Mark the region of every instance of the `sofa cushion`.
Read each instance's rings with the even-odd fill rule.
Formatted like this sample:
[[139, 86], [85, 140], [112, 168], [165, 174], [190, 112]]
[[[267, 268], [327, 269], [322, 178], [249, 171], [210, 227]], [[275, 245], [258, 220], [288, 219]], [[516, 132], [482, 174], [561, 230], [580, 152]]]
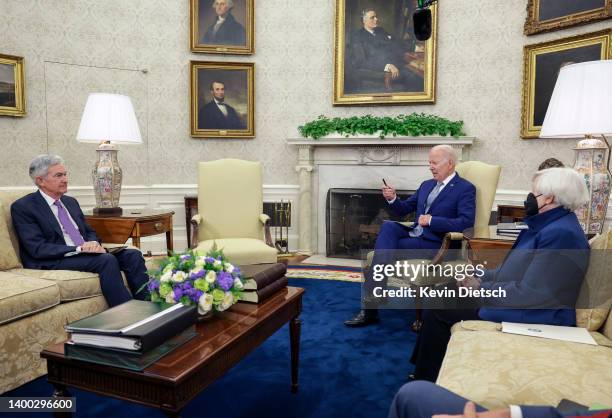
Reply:
[[10, 237], [8, 224], [7, 226], [4, 206], [0, 202], [0, 270], [6, 270], [17, 267], [21, 267], [21, 265], [14, 248]]
[[18, 275], [10, 272], [0, 272], [0, 324], [6, 323], [14, 320], [52, 307], [60, 303], [60, 294], [58, 286], [52, 281]]
[[22, 268], [9, 271], [19, 275], [47, 280], [54, 282], [59, 286], [60, 298], [62, 302], [92, 297], [102, 294], [98, 274], [87, 272], [63, 270], [49, 270], [27, 269]]
[[576, 309], [576, 325], [592, 331], [599, 330], [606, 320], [610, 312], [610, 307], [612, 303], [612, 284], [609, 279], [612, 274], [612, 264], [609, 260], [608, 249], [612, 248], [612, 229], [609, 229], [601, 234], [596, 235], [589, 242], [592, 251], [590, 257], [588, 270], [581, 288], [577, 304], [577, 306], [584, 309]]
[[229, 238], [225, 239], [206, 240], [199, 243], [196, 249], [199, 253], [204, 254], [210, 251], [216, 242], [218, 249], [222, 249], [229, 262], [235, 265], [241, 265], [267, 263], [277, 263], [277, 250], [267, 245], [262, 240], [251, 238]]
[[[612, 348], [503, 333], [495, 330], [496, 326], [489, 323], [477, 324], [472, 322], [455, 327], [436, 383], [489, 409], [504, 408], [511, 404], [544, 405], [557, 405], [561, 399], [566, 398], [585, 405], [600, 404], [612, 404], [612, 393], [609, 389], [612, 385]], [[491, 329], [490, 330], [466, 331], [464, 325]]]
[[0, 191], [0, 204], [5, 208], [3, 215], [15, 253], [19, 255], [19, 246], [18, 239], [13, 227], [10, 209], [13, 202], [18, 199], [30, 192], [16, 191]]

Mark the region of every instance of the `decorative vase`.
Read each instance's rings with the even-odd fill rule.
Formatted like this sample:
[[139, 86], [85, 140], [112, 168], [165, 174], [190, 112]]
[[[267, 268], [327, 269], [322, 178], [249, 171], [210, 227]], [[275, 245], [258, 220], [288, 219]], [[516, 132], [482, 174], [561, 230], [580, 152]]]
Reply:
[[601, 233], [604, 225], [612, 181], [612, 178], [608, 170], [608, 147], [607, 142], [594, 138], [587, 138], [578, 142], [575, 149], [576, 153], [576, 158], [574, 169], [583, 175], [585, 179], [589, 193], [589, 202], [578, 209], [576, 213], [582, 228], [586, 234], [594, 234]]
[[93, 213], [108, 214], [121, 214], [121, 209], [119, 203], [122, 181], [122, 171], [119, 165], [117, 157], [117, 148], [109, 142], [105, 141], [100, 144], [97, 150], [98, 156], [98, 160], [92, 172], [92, 176], [96, 201], [96, 206]]

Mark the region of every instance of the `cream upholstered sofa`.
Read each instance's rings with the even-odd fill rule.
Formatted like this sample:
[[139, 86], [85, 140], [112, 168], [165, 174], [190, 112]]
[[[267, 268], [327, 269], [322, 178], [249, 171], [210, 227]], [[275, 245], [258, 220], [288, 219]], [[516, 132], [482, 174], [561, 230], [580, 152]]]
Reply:
[[39, 354], [45, 346], [62, 341], [67, 337], [63, 329], [65, 324], [104, 310], [108, 307], [100, 290], [98, 274], [71, 271], [23, 269], [20, 263], [17, 240], [10, 217], [10, 204], [23, 194], [4, 192], [0, 192], [0, 394], [24, 384], [46, 373], [46, 362], [40, 358]]
[[[577, 309], [577, 325], [589, 329], [598, 346], [502, 333], [501, 324], [484, 321], [466, 321], [455, 324], [452, 329], [452, 334], [438, 378], [437, 384], [489, 408], [501, 408], [513, 404], [536, 405], [556, 405], [564, 398], [586, 405], [602, 404], [612, 406], [612, 313], [609, 299], [598, 309]], [[595, 288], [598, 279], [605, 278], [605, 300], [609, 296], [612, 279], [610, 262], [605, 267], [608, 272], [604, 276], [593, 274], [593, 254], [588, 272], [581, 291], [581, 295]], [[612, 249], [612, 230], [596, 238], [590, 242], [593, 250]]]

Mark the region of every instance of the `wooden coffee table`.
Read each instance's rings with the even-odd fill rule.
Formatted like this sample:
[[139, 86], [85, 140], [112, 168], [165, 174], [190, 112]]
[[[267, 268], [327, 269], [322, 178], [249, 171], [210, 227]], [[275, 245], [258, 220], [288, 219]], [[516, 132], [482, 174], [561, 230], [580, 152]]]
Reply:
[[290, 322], [291, 392], [297, 392], [300, 337], [302, 298], [304, 292], [303, 288], [287, 287], [259, 305], [238, 303], [228, 310], [196, 325], [197, 336], [144, 370], [139, 372], [75, 360], [65, 356], [63, 342], [43, 349], [41, 356], [47, 360], [48, 381], [53, 384], [55, 397], [70, 396], [67, 388], [72, 387], [157, 408], [163, 411], [169, 416], [178, 416], [183, 407], [209, 385], [224, 374], [286, 323]]

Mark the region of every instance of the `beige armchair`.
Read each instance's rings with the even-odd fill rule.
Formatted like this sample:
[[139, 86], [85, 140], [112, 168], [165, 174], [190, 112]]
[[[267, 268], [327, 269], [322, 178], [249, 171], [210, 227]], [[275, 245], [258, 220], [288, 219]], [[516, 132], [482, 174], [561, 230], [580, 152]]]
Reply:
[[269, 217], [261, 212], [263, 208], [261, 163], [232, 159], [222, 159], [209, 162], [200, 162], [198, 166], [198, 213], [191, 219], [192, 227], [191, 247], [203, 253], [208, 252], [215, 242], [233, 264], [239, 265], [277, 262], [277, 251], [273, 246], [269, 229]]

